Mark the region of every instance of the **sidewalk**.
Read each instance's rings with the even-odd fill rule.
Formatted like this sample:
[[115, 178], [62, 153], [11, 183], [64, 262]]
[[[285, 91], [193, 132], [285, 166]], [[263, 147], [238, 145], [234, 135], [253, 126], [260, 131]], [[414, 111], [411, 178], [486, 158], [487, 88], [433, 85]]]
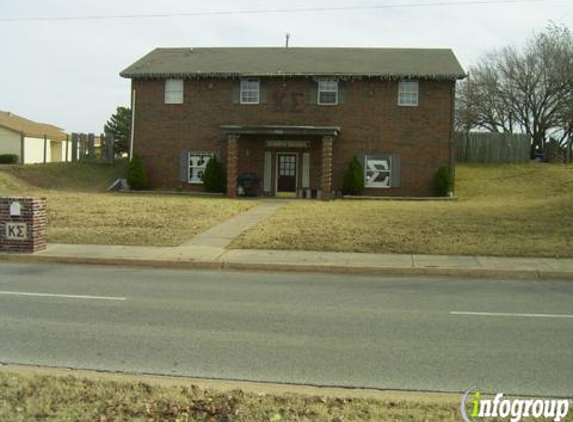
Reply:
[[32, 255], [18, 254], [0, 254], [0, 261], [35, 262], [50, 262], [74, 264], [89, 264], [143, 266], [160, 268], [283, 271], [319, 272], [343, 274], [408, 275], [496, 278], [541, 279], [566, 279], [573, 280], [573, 259], [533, 258], [510, 258], [463, 256], [367, 254], [361, 253], [264, 250], [225, 249], [221, 247], [194, 245], [185, 245], [173, 247], [49, 244], [46, 251]]

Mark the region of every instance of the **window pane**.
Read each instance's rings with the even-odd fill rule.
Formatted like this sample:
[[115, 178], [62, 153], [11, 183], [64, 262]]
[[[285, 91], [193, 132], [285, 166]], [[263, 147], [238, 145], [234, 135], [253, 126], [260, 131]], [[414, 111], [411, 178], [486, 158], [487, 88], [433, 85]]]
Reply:
[[203, 183], [203, 179], [204, 171], [208, 162], [207, 161], [215, 155], [211, 152], [192, 151], [194, 152], [189, 152], [189, 176], [188, 183]]
[[365, 159], [366, 166], [365, 177], [365, 187], [382, 188], [388, 188], [392, 185], [390, 181], [391, 175], [391, 161], [389, 157], [376, 157], [372, 156], [370, 157], [366, 156]]
[[183, 80], [177, 79], [167, 79], [165, 82], [165, 104], [182, 104], [183, 102], [184, 85]]
[[242, 79], [241, 82], [240, 103], [245, 104], [259, 104], [259, 91], [260, 85], [258, 79]]
[[338, 81], [334, 80], [322, 79], [318, 81], [318, 104], [337, 104], [338, 100]]
[[418, 81], [399, 81], [399, 93], [398, 104], [404, 106], [418, 106]]

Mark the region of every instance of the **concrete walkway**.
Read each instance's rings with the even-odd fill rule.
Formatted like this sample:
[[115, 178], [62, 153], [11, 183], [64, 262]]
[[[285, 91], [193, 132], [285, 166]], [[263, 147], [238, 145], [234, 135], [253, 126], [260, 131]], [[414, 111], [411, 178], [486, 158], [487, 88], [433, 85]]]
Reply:
[[573, 259], [531, 258], [516, 258], [428, 255], [402, 255], [332, 252], [227, 249], [204, 245], [192, 245], [172, 247], [49, 244], [46, 251], [34, 255], [14, 254], [0, 254], [0, 261], [36, 261], [78, 264], [92, 264], [160, 267], [169, 268], [292, 271], [386, 275], [415, 275], [438, 276], [533, 279], [573, 279]]
[[218, 224], [199, 234], [189, 241], [184, 243], [182, 246], [196, 246], [222, 248], [226, 247], [238, 236], [243, 232], [251, 228], [289, 202], [288, 200], [280, 200], [275, 199], [271, 200], [260, 200], [255, 207], [230, 219]]

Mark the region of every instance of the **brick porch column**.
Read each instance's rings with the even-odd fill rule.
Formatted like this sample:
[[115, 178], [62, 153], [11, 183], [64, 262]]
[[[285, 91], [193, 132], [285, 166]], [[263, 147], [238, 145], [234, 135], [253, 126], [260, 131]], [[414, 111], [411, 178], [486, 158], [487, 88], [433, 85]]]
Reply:
[[228, 134], [227, 167], [227, 197], [232, 198], [236, 198], [237, 194], [236, 189], [236, 182], [238, 174], [238, 136], [233, 134]]
[[332, 172], [333, 140], [333, 136], [324, 136], [322, 139], [322, 163], [321, 170], [320, 183], [322, 194], [322, 199], [327, 200], [331, 199], [332, 185]]

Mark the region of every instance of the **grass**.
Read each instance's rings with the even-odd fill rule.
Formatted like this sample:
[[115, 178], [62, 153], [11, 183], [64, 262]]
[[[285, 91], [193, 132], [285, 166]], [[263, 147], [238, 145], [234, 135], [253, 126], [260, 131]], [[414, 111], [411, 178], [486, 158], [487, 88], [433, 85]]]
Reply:
[[395, 421], [429, 421], [456, 422], [460, 420], [459, 404], [460, 397], [428, 399], [402, 398], [390, 398], [386, 399], [309, 396], [292, 394], [270, 395], [237, 390], [225, 391], [201, 388], [197, 386], [160, 386], [134, 381], [126, 382], [82, 378], [23, 374], [2, 371], [0, 375], [0, 418], [3, 422], [38, 421], [92, 421], [97, 422], [130, 421], [153, 422], [157, 421], [266, 422], [306, 421], [310, 422]]
[[132, 194], [108, 193], [104, 191], [115, 179], [124, 177], [126, 170], [126, 162], [120, 162], [113, 166], [85, 163], [54, 163], [35, 165], [0, 167], [0, 195], [42, 196], [47, 198], [48, 210], [48, 241], [54, 243], [176, 246], [212, 226], [254, 206], [253, 202], [229, 200], [222, 198], [201, 198], [184, 195]]
[[521, 165], [457, 165], [456, 193], [458, 201], [437, 202], [341, 200], [331, 202], [299, 201], [291, 203], [263, 222], [237, 239], [231, 246], [237, 248], [286, 249], [369, 252], [373, 253], [438, 254], [540, 257], [573, 257], [573, 166], [542, 164]]

